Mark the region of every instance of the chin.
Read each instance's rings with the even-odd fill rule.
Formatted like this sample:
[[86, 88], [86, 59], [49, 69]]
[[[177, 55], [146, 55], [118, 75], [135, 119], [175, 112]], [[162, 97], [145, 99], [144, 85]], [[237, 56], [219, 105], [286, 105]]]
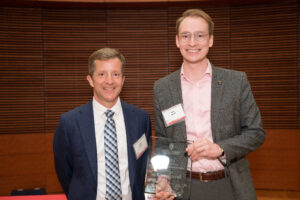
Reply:
[[108, 102], [112, 103], [116, 101], [116, 98], [106, 98], [105, 101]]

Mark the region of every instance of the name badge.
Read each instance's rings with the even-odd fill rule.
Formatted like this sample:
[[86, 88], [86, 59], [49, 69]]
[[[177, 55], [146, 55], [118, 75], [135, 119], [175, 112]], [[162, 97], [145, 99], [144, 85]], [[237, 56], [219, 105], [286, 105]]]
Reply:
[[182, 121], [186, 118], [184, 117], [186, 117], [183, 109], [182, 104], [178, 104], [162, 111], [162, 114], [165, 122], [165, 126], [167, 127]]
[[147, 150], [148, 146], [147, 140], [145, 134], [145, 132], [138, 140], [138, 141], [133, 144], [133, 145], [135, 152], [137, 160], [146, 150]]

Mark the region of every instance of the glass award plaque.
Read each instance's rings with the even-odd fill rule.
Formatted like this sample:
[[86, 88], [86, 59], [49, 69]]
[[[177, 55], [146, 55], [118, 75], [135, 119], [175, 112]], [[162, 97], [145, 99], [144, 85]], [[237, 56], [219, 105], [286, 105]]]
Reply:
[[186, 172], [191, 170], [192, 166], [188, 166], [188, 160], [189, 158], [186, 152], [186, 148], [189, 142], [185, 141], [175, 141], [169, 138], [151, 136], [151, 143], [149, 146], [150, 150], [147, 168], [146, 170], [145, 189], [145, 199], [148, 200], [155, 199], [154, 197], [157, 192], [168, 192], [172, 195], [176, 197], [175, 200], [185, 200], [189, 199], [190, 188], [191, 178], [191, 174]]

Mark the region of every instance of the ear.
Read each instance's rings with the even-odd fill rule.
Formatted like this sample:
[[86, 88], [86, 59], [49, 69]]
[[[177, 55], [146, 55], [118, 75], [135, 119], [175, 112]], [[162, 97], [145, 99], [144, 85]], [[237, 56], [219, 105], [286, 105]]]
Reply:
[[176, 45], [178, 49], [180, 47], [179, 43], [179, 39], [177, 34], [176, 37]]
[[94, 87], [93, 80], [91, 76], [89, 75], [87, 75], [87, 79], [91, 87]]
[[209, 41], [209, 47], [212, 47], [213, 45], [214, 37], [215, 36], [211, 35]]
[[122, 85], [123, 85], [125, 80], [125, 76], [123, 76]]

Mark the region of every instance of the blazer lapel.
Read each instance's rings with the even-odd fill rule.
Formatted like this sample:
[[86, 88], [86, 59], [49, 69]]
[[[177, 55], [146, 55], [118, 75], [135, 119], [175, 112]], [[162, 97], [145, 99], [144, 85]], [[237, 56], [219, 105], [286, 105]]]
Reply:
[[135, 153], [133, 147], [134, 142], [137, 141], [138, 133], [135, 131], [137, 130], [136, 126], [138, 125], [136, 122], [135, 118], [134, 111], [129, 108], [124, 101], [121, 100], [121, 102], [124, 118], [126, 130], [127, 143], [128, 159], [128, 167], [129, 171], [130, 185], [132, 189], [133, 187], [135, 178], [136, 162], [136, 158]]
[[95, 134], [94, 121], [93, 110], [92, 101], [89, 101], [80, 111], [81, 115], [79, 119], [79, 124], [80, 130], [83, 140], [89, 162], [90, 165], [96, 181], [97, 179], [97, 158], [96, 141]]
[[223, 88], [224, 83], [223, 80], [222, 74], [220, 74], [217, 68], [215, 68], [212, 64], [212, 76], [211, 95], [211, 119], [212, 135], [215, 142], [217, 137], [218, 139], [217, 133], [218, 135], [218, 125], [220, 124], [218, 118], [218, 111], [220, 108], [222, 102]]
[[[172, 106], [179, 104], [182, 104], [183, 108], [184, 109], [182, 93], [181, 82], [181, 77], [180, 73], [181, 71], [180, 69], [175, 72], [174, 72], [170, 78], [169, 87], [171, 94], [172, 99], [168, 99], [168, 101], [173, 101], [172, 104]], [[169, 134], [172, 135], [173, 138], [180, 141], [184, 141], [187, 139], [186, 132], [186, 126], [185, 122], [186, 121], [182, 122], [170, 127], [170, 129]]]
[[170, 84], [169, 86], [173, 101], [174, 101], [173, 104], [175, 105], [181, 103], [181, 104], [183, 103], [182, 92], [181, 85], [181, 81], [180, 70], [177, 70], [170, 78], [171, 83]]

